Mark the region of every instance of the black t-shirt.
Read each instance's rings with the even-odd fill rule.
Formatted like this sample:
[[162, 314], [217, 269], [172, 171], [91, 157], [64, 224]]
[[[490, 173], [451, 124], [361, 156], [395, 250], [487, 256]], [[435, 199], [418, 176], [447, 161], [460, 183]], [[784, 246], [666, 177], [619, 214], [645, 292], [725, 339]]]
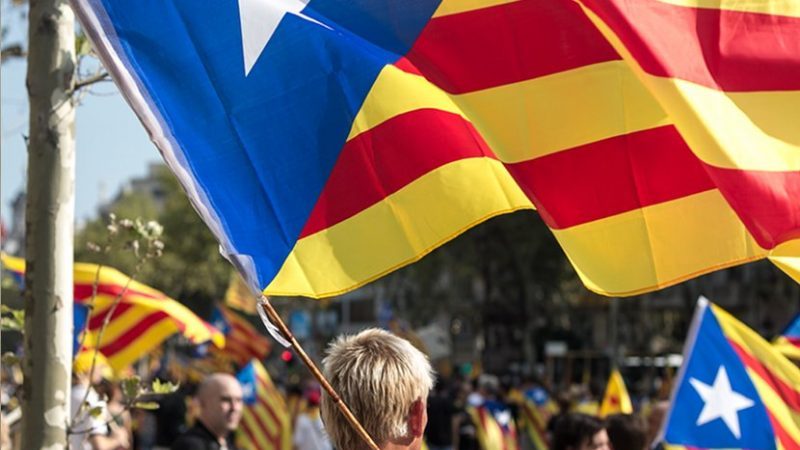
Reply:
[[226, 437], [227, 447], [221, 446], [216, 437], [198, 420], [195, 425], [185, 433], [178, 437], [172, 445], [170, 450], [237, 450], [234, 443], [232, 435]]
[[428, 400], [428, 423], [425, 431], [427, 444], [435, 446], [448, 446], [452, 445], [453, 435], [452, 425], [453, 417], [456, 412], [454, 404], [454, 400], [442, 394], [432, 395]]

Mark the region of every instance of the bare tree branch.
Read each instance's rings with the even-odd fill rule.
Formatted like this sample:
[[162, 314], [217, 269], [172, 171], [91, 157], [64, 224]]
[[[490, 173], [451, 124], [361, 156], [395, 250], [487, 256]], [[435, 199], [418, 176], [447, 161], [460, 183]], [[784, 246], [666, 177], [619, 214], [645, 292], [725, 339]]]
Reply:
[[108, 72], [102, 72], [95, 75], [77, 81], [72, 91], [72, 92], [76, 92], [83, 88], [99, 82], [105, 81], [109, 81], [110, 77]]
[[0, 63], [6, 62], [9, 58], [24, 57], [26, 56], [26, 52], [23, 49], [21, 44], [12, 44], [5, 47], [0, 50]]

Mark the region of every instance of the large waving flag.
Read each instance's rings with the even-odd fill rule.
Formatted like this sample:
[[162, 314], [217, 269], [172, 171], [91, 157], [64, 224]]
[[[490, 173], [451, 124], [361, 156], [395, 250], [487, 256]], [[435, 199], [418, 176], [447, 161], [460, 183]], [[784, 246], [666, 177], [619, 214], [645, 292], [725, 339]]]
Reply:
[[240, 426], [239, 445], [243, 450], [292, 450], [292, 431], [290, 417], [283, 398], [274, 385], [267, 371], [260, 362], [254, 360], [237, 373], [237, 377], [243, 388], [245, 405]]
[[218, 354], [231, 359], [240, 367], [246, 365], [253, 359], [261, 361], [266, 358], [271, 349], [271, 342], [245, 319], [222, 305], [218, 305], [212, 313], [211, 324], [225, 335], [225, 348], [215, 350]]
[[618, 369], [614, 369], [611, 373], [605, 391], [604, 396], [600, 405], [598, 413], [599, 417], [605, 417], [612, 414], [633, 414], [633, 406], [622, 376]]
[[684, 363], [677, 378], [669, 411], [662, 433], [665, 442], [672, 445], [710, 449], [800, 449], [800, 369], [776, 351], [771, 345], [752, 330], [724, 311], [700, 298], [684, 351]]
[[[157, 290], [133, 280], [112, 267], [83, 263], [75, 263], [73, 271], [74, 286], [73, 293], [77, 311], [83, 311], [95, 292], [94, 306], [87, 317], [80, 317], [81, 313], [76, 313], [75, 323], [85, 324], [87, 333], [85, 344], [100, 351], [114, 370], [120, 370], [150, 352], [170, 336], [179, 333], [196, 345], [210, 340], [218, 347], [225, 346], [225, 338], [219, 331], [201, 319], [186, 307]], [[25, 260], [2, 254], [3, 265], [24, 274]], [[99, 332], [108, 316], [108, 325], [101, 337]], [[112, 310], [115, 299], [121, 296], [116, 308]], [[75, 335], [83, 331], [75, 329]]]
[[668, 286], [713, 270], [767, 257], [800, 279], [800, 201], [800, 157], [798, 91], [800, 67], [799, 15], [792, 2], [766, 0], [748, 10], [737, 2], [653, 0], [631, 1], [393, 0], [71, 0], [101, 58], [229, 258], [246, 277], [249, 286], [270, 294], [329, 296], [348, 291], [418, 259], [470, 227], [493, 216], [521, 209], [538, 209], [588, 288], [607, 295], [631, 295]]
[[778, 338], [776, 338], [773, 344], [779, 351], [788, 357], [800, 360], [800, 313], [795, 317]]

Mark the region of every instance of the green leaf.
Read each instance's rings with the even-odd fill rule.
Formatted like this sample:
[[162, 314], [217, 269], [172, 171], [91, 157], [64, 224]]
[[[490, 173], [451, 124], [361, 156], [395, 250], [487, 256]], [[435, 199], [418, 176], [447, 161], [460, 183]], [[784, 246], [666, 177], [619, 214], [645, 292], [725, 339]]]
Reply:
[[95, 406], [90, 409], [89, 409], [88, 413], [91, 417], [96, 418], [100, 417], [103, 412], [103, 407], [101, 406]]
[[134, 376], [122, 380], [121, 385], [122, 391], [126, 398], [130, 399], [134, 399], [138, 396], [141, 391], [140, 384], [141, 380], [138, 376]]
[[155, 394], [169, 394], [175, 392], [179, 388], [179, 384], [174, 384], [168, 381], [162, 383], [160, 379], [155, 379], [152, 383], [152, 392]]
[[159, 408], [159, 404], [155, 402], [135, 402], [133, 406], [134, 408], [150, 410], [154, 410]]
[[85, 34], [80, 33], [75, 36], [75, 52], [77, 56], [80, 56], [90, 54], [92, 50], [91, 44]]

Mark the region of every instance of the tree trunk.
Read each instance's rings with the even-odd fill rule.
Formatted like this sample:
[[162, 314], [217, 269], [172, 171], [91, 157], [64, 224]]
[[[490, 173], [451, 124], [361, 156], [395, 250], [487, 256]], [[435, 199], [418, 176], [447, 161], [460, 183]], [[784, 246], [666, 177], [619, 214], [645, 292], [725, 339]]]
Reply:
[[25, 328], [24, 335], [22, 449], [67, 449], [67, 429], [70, 418], [70, 403], [72, 352], [73, 262], [74, 182], [75, 175], [74, 106], [71, 97], [75, 70], [74, 15], [65, 0], [31, 0], [29, 15], [29, 47], [26, 84], [28, 89], [30, 110], [29, 126], [26, 223]]

